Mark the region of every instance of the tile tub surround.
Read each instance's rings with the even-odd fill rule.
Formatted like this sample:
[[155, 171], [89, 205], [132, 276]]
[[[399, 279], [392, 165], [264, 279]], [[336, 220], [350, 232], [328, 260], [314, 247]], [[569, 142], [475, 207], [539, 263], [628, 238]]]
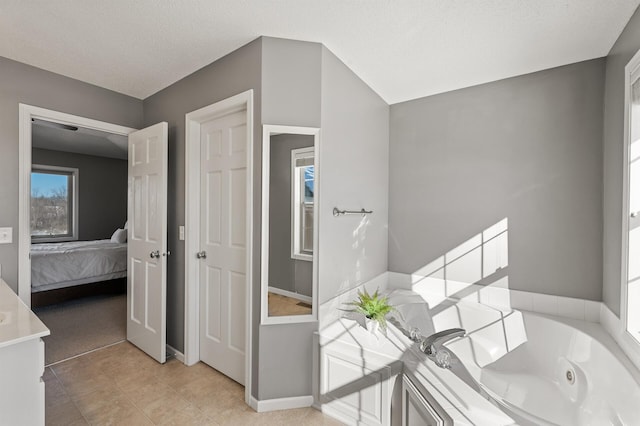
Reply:
[[[619, 364], [605, 361], [603, 365], [612, 365], [616, 375], [632, 376], [640, 384], [640, 373], [613, 341], [607, 321], [611, 321], [613, 314], [603, 313], [603, 324], [556, 315], [563, 309], [571, 315], [583, 317], [597, 314], [580, 310], [584, 305], [563, 299], [536, 299], [537, 294], [529, 294], [531, 307], [537, 305], [542, 316], [506, 306], [500, 309], [475, 300], [447, 299], [435, 305], [431, 332], [455, 327], [471, 330], [470, 337], [474, 346], [469, 356], [481, 367], [497, 359], [487, 358], [497, 356], [499, 360], [505, 350], [508, 352], [526, 340], [530, 332], [538, 345], [549, 337], [549, 342], [555, 349], [568, 345], [573, 351], [585, 347], [590, 338], [601, 344], [598, 347], [613, 354]], [[334, 391], [330, 384], [334, 381], [329, 363], [343, 354], [345, 358], [363, 358], [362, 365], [380, 372], [385, 366], [393, 366], [395, 359], [403, 362], [403, 371], [412, 377], [411, 381], [434, 398], [455, 421], [460, 420], [463, 425], [471, 412], [483, 411], [478, 424], [503, 424], [495, 421], [488, 422], [487, 417], [496, 413], [488, 412], [481, 402], [473, 402], [475, 395], [464, 387], [457, 388], [457, 382], [447, 370], [435, 369], [434, 364], [423, 359], [415, 359], [422, 354], [411, 353], [418, 349], [390, 324], [387, 339], [375, 339], [356, 322], [345, 317], [319, 331], [320, 363], [325, 368], [320, 372], [320, 399], [327, 406], [323, 410], [344, 420], [355, 415], [340, 410], [341, 402], [333, 402], [332, 394], [342, 394]], [[390, 293], [390, 300], [396, 301], [401, 318], [411, 326], [426, 330], [430, 328], [421, 323], [426, 306], [424, 294], [411, 293], [404, 290]], [[603, 358], [603, 352], [595, 352], [591, 361], [589, 354], [597, 347], [590, 345], [591, 350], [571, 355], [568, 351], [566, 357], [577, 356], [580, 361], [580, 366], [590, 371], [589, 382], [596, 379], [603, 367], [596, 364], [608, 358]], [[370, 410], [369, 406], [384, 406], [384, 399], [380, 403], [368, 399], [360, 410]], [[455, 350], [461, 350], [463, 354], [468, 340], [464, 339], [452, 343], [452, 345], [463, 345]], [[627, 400], [620, 414], [633, 415]], [[557, 328], [549, 328], [550, 336], [539, 337], [547, 332], [546, 324], [555, 324]], [[487, 342], [494, 342], [498, 346], [488, 347], [486, 353], [481, 350]], [[568, 338], [561, 331], [575, 333], [580, 339]], [[553, 371], [554, 353], [549, 358], [553, 366], [547, 366], [547, 372]], [[526, 317], [527, 331], [524, 332], [522, 319]], [[544, 330], [534, 324], [545, 324]], [[421, 302], [425, 308], [415, 309]], [[364, 411], [362, 415], [371, 415], [369, 411]], [[596, 394], [596, 390], [589, 391], [589, 394]]]
[[499, 280], [493, 285], [486, 286], [452, 282], [445, 282], [441, 279], [430, 278], [419, 274], [407, 274], [392, 272], [385, 272], [372, 280], [334, 298], [320, 306], [321, 330], [345, 314], [338, 309], [344, 308], [344, 303], [354, 299], [358, 290], [365, 288], [369, 291], [381, 290], [406, 289], [418, 292], [433, 307], [444, 301], [461, 299], [476, 302], [499, 309], [516, 309], [601, 324], [604, 329], [617, 343], [636, 368], [640, 369], [640, 351], [629, 343], [628, 336], [625, 336], [620, 318], [611, 311], [603, 302], [508, 289], [504, 281]]
[[[448, 346], [463, 362], [472, 376], [486, 387], [487, 392], [497, 400], [506, 402], [507, 413], [523, 424], [548, 422], [562, 425], [591, 423], [596, 424], [635, 424], [640, 415], [637, 403], [640, 393], [640, 372], [636, 370], [600, 324], [519, 310], [499, 309], [474, 302], [461, 300], [453, 304], [443, 304], [432, 309], [435, 331], [459, 327], [467, 330], [466, 337], [451, 342]], [[566, 368], [571, 370], [575, 381], [566, 384], [564, 372]], [[400, 312], [404, 313], [405, 306], [399, 306]]]
[[[421, 393], [431, 395], [438, 405], [447, 412], [456, 425], [478, 425], [509, 426], [514, 424], [513, 420], [462, 381], [449, 370], [439, 368], [423, 354], [419, 352], [416, 345], [391, 323], [387, 330], [387, 338], [379, 339], [372, 335], [356, 321], [342, 318], [320, 331], [317, 336], [321, 351], [319, 363], [325, 364], [340, 357], [336, 354], [342, 354], [355, 365], [355, 360], [361, 360], [368, 377], [369, 368], [375, 372], [388, 368], [393, 376], [402, 373], [408, 376]], [[330, 368], [322, 372], [316, 401], [321, 401], [323, 411], [351, 424], [356, 424], [356, 419], [339, 408], [341, 404], [339, 400], [340, 389], [334, 389], [331, 385], [333, 381], [340, 382], [340, 377], [333, 377]], [[391, 403], [391, 394], [375, 393], [379, 401], [368, 401], [362, 404], [362, 411], [374, 405]], [[346, 396], [347, 399], [363, 390], [351, 389], [352, 393]], [[351, 362], [340, 360], [337, 365], [347, 365]], [[366, 386], [372, 386], [371, 378], [367, 379]], [[347, 404], [354, 404], [351, 398]], [[400, 361], [400, 368], [396, 365]]]
[[159, 364], [129, 343], [123, 342], [49, 367], [45, 370], [46, 404], [46, 425], [118, 424], [139, 425], [168, 424], [193, 425], [339, 425], [340, 423], [311, 408], [257, 413], [244, 403], [244, 387], [201, 362], [190, 368], [173, 358], [163, 364]]
[[508, 308], [528, 311], [597, 323], [601, 322], [601, 316], [602, 302], [589, 300], [543, 294], [509, 289], [503, 281], [499, 280], [493, 285], [480, 285], [455, 282], [446, 282], [442, 279], [391, 272], [386, 272], [386, 278], [388, 282], [386, 288], [391, 289], [409, 289], [420, 293], [433, 307], [446, 299], [473, 301], [496, 308]]
[[335, 297], [320, 305], [320, 329], [329, 325], [344, 315], [345, 303], [356, 299], [358, 291], [365, 289], [371, 293], [377, 289], [381, 291], [390, 291], [394, 289], [405, 289], [419, 292], [432, 307], [447, 299], [474, 301], [492, 307], [517, 309], [597, 323], [601, 322], [601, 311], [605, 308], [602, 302], [560, 296], [556, 296], [509, 289], [503, 282], [499, 281], [494, 285], [481, 285], [452, 282], [446, 282], [442, 279], [392, 272], [384, 272], [373, 279]]

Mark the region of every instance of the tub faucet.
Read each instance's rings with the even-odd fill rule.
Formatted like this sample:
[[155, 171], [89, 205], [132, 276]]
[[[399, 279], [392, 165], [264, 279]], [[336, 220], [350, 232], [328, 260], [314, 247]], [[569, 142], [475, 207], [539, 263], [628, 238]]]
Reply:
[[420, 350], [435, 362], [439, 367], [448, 369], [451, 368], [451, 355], [450, 351], [442, 348], [445, 343], [457, 337], [463, 337], [466, 333], [465, 329], [456, 328], [440, 331], [420, 340]]

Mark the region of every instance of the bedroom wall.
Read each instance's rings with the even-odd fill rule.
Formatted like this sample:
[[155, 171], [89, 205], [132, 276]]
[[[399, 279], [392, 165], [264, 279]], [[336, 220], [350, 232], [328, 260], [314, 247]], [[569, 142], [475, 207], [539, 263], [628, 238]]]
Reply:
[[127, 160], [123, 160], [35, 148], [32, 151], [32, 164], [72, 167], [79, 169], [79, 240], [109, 239], [115, 230], [123, 227], [127, 216]]
[[640, 7], [634, 14], [611, 49], [606, 59], [606, 72], [604, 106], [604, 129], [603, 134], [604, 156], [603, 164], [604, 174], [603, 215], [604, 220], [603, 251], [603, 300], [612, 312], [619, 316], [620, 312], [621, 282], [621, 255], [622, 199], [624, 127], [624, 86], [625, 82], [624, 69], [626, 65], [640, 48]]
[[[506, 274], [509, 288], [520, 290], [600, 301], [602, 296], [602, 127], [605, 60], [600, 58], [398, 104], [391, 106], [389, 268], [393, 272], [413, 273], [506, 218], [508, 222], [508, 265], [501, 273]], [[461, 264], [476, 277], [481, 275], [481, 264]]]
[[18, 244], [18, 174], [19, 170], [18, 145], [18, 104], [22, 103], [139, 129], [142, 123], [142, 101], [137, 99], [11, 60], [0, 57], [0, 125], [0, 182], [11, 183], [0, 185], [0, 226], [13, 228], [13, 243], [0, 245], [0, 265], [2, 265], [2, 276], [12, 289], [17, 292]]
[[[167, 262], [167, 343], [180, 351], [184, 351], [185, 259], [185, 242], [179, 240], [179, 226], [185, 224], [185, 115], [190, 112], [251, 89], [254, 89], [254, 188], [260, 188], [261, 141], [261, 39], [257, 39], [144, 100], [144, 127], [166, 120], [169, 125], [168, 202], [168, 247], [172, 253]], [[254, 209], [255, 207], [253, 270], [260, 271], [260, 190], [254, 192]], [[259, 290], [260, 276], [258, 272], [254, 277], [254, 313], [254, 359], [257, 359], [258, 343], [259, 305]], [[254, 380], [253, 389], [257, 389], [258, 374], [256, 361], [252, 376]]]

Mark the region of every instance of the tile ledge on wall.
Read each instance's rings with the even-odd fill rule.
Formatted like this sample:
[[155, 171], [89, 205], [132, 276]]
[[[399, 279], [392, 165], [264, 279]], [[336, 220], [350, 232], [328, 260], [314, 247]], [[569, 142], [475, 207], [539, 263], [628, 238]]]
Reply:
[[358, 291], [365, 289], [370, 293], [378, 290], [383, 291], [387, 290], [389, 281], [389, 272], [384, 272], [368, 281], [360, 284], [341, 293], [333, 297], [319, 306], [319, 326], [320, 330], [331, 324], [343, 316], [343, 310], [349, 308], [344, 304], [356, 299]]
[[[621, 320], [603, 302], [517, 290], [507, 288], [477, 285], [465, 285], [464, 297], [456, 297], [455, 293], [460, 291], [460, 285], [447, 286], [442, 284], [442, 280], [435, 279], [427, 282], [412, 275], [388, 271], [381, 274], [373, 279], [348, 290], [334, 297], [320, 306], [320, 329], [324, 328], [341, 317], [344, 309], [344, 303], [355, 300], [358, 291], [365, 288], [371, 293], [377, 289], [381, 291], [397, 289], [419, 290], [418, 292], [431, 303], [449, 299], [467, 300], [493, 307], [500, 309], [516, 309], [580, 320], [600, 324], [606, 333], [610, 335], [635, 366], [640, 371], [640, 349], [633, 347], [623, 338]], [[453, 287], [452, 291], [447, 294], [447, 287]]]
[[601, 316], [602, 302], [561, 296], [557, 296], [511, 289], [504, 287], [486, 286], [473, 284], [469, 285], [462, 283], [449, 282], [445, 284], [444, 280], [432, 278], [425, 284], [425, 278], [418, 279], [415, 275], [393, 272], [388, 272], [389, 281], [388, 288], [419, 290], [420, 294], [428, 293], [441, 300], [448, 298], [471, 301], [498, 308], [517, 309], [597, 323], [601, 323]]
[[[474, 302], [497, 308], [517, 309], [596, 323], [601, 323], [603, 309], [609, 309], [601, 302], [597, 301], [509, 289], [509, 288], [478, 285], [462, 285], [442, 284], [443, 280], [433, 279], [427, 283], [421, 278], [409, 274], [387, 271], [368, 281], [350, 289], [332, 298], [320, 306], [320, 316], [321, 328], [331, 323], [343, 315], [341, 309], [345, 308], [344, 303], [354, 300], [357, 296], [357, 292], [364, 288], [368, 291], [400, 289], [417, 290], [423, 295], [433, 296], [433, 300], [442, 300], [449, 298]], [[460, 297], [455, 296], [464, 287], [464, 296]]]

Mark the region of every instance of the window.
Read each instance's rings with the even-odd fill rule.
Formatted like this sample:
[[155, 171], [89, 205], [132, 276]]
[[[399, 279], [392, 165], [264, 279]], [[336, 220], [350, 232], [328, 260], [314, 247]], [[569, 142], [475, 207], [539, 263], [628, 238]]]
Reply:
[[62, 167], [38, 165], [33, 165], [31, 175], [31, 203], [30, 220], [32, 241], [36, 242], [74, 240], [78, 240], [77, 227], [78, 198], [77, 194], [78, 176], [78, 169]]
[[640, 366], [640, 315], [637, 308], [640, 301], [640, 53], [639, 51], [625, 67], [625, 142], [623, 150], [623, 209], [622, 232], [622, 266], [621, 317], [623, 328], [621, 336], [621, 346], [636, 365]]
[[631, 100], [629, 106], [629, 136], [628, 157], [627, 204], [628, 223], [627, 280], [628, 303], [627, 310], [627, 331], [640, 343], [640, 317], [638, 310], [634, 308], [640, 300], [640, 263], [638, 259], [640, 255], [640, 135], [640, 75], [636, 74], [630, 90]]
[[293, 149], [292, 152], [292, 189], [291, 193], [292, 213], [292, 258], [296, 259], [312, 261], [313, 255], [314, 213], [314, 183], [315, 179], [314, 160], [314, 147]]

